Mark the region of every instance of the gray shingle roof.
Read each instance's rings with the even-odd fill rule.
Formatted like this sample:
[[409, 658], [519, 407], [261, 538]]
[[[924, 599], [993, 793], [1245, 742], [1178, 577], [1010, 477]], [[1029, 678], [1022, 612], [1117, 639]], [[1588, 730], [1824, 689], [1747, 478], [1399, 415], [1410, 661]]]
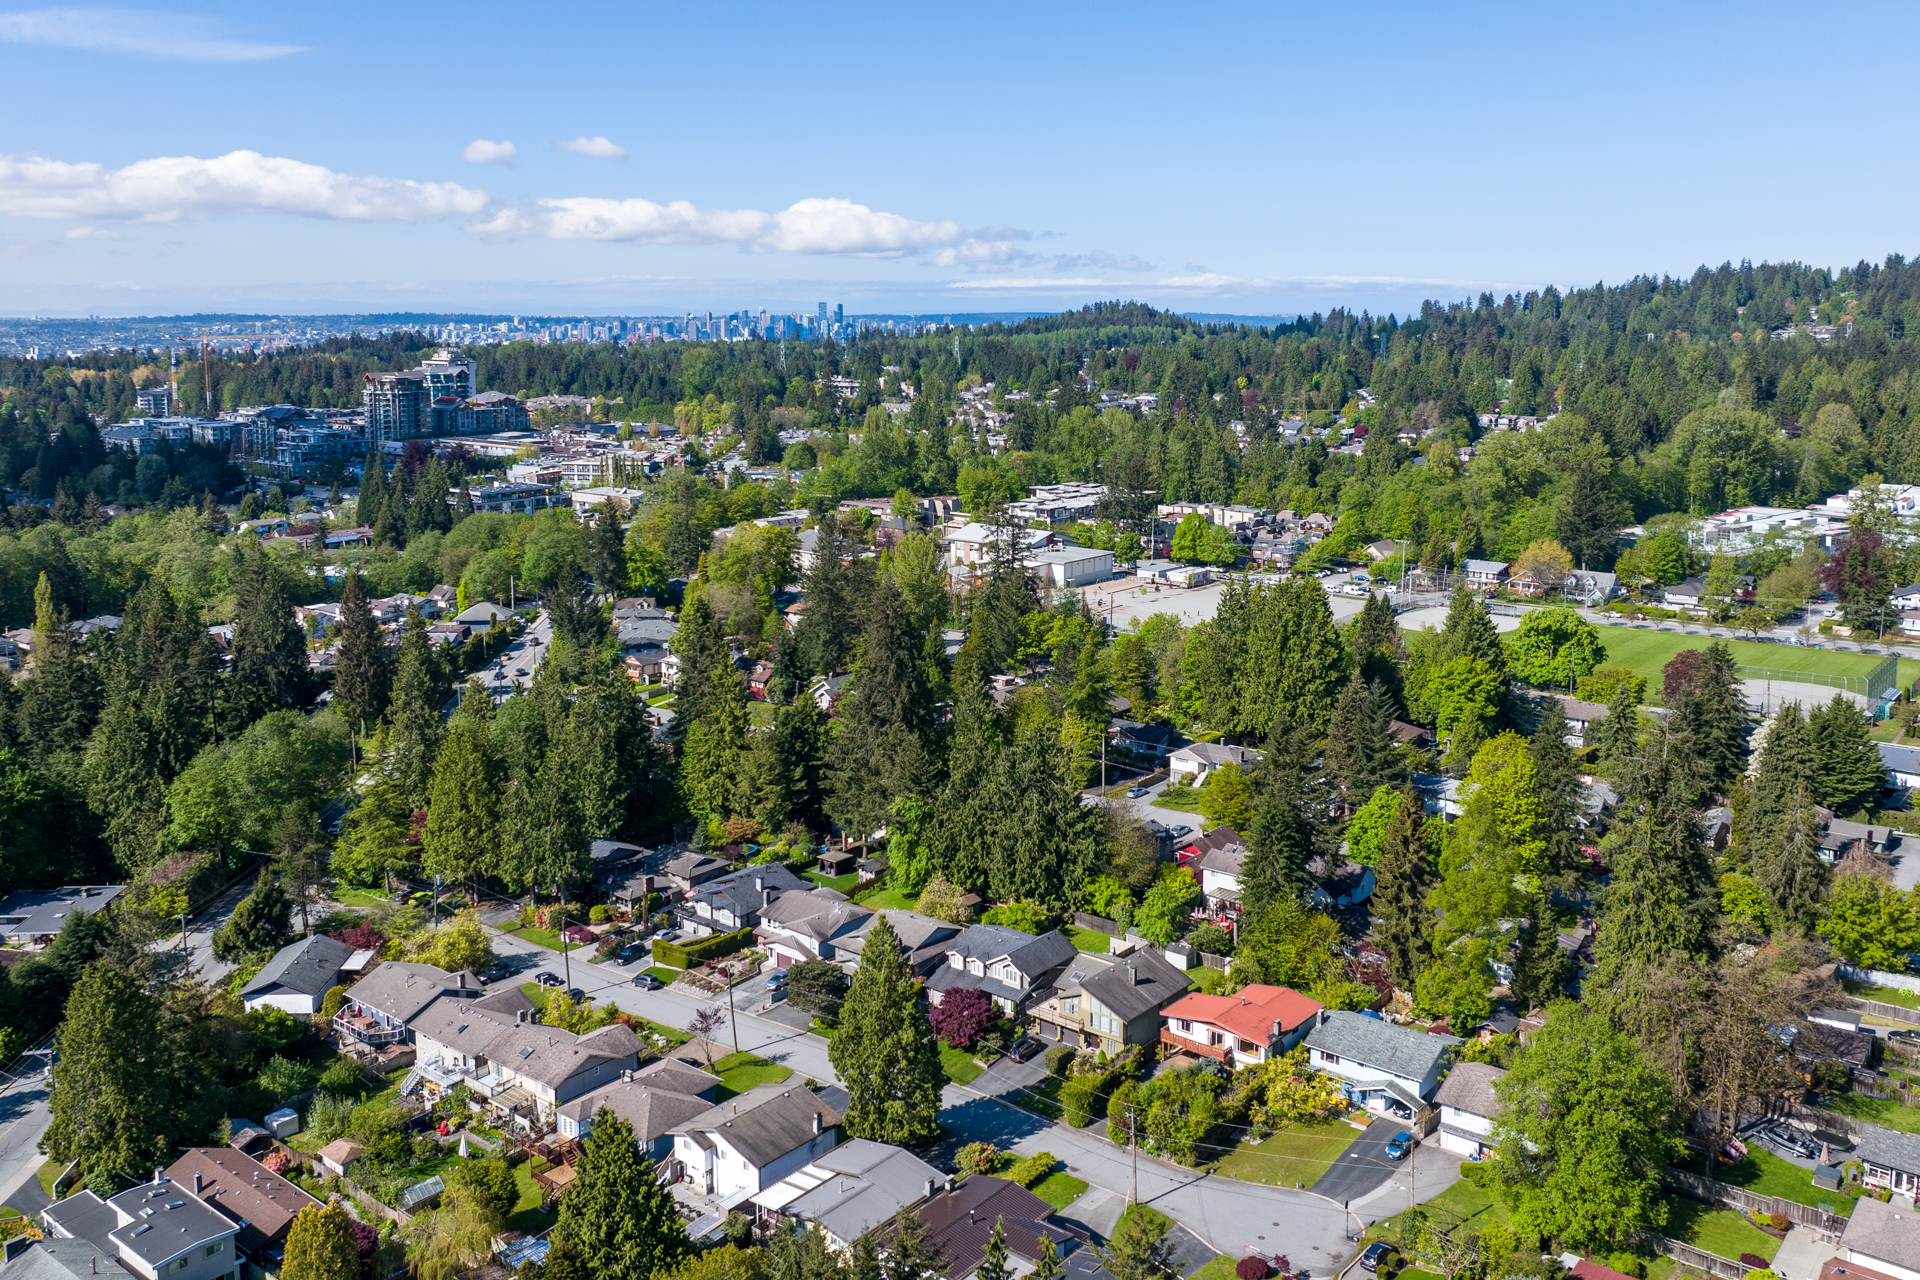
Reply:
[[1430, 1034], [1348, 1011], [1330, 1011], [1306, 1038], [1307, 1046], [1352, 1062], [1416, 1081], [1424, 1078], [1441, 1054], [1463, 1042], [1456, 1037]]
[[1143, 948], [1124, 958], [1118, 958], [1097, 972], [1088, 973], [1080, 982], [1081, 988], [1099, 1001], [1121, 1019], [1129, 1022], [1150, 1012], [1158, 1011], [1191, 989], [1191, 979], [1165, 959], [1158, 951]]
[[603, 1078], [611, 1080], [637, 1056], [638, 1042], [632, 1029], [616, 1022], [580, 1037], [558, 1027], [514, 1021], [511, 1017], [480, 1009], [476, 1004], [450, 999], [433, 1006], [413, 1024], [417, 1035], [473, 1057], [496, 1062], [517, 1075], [552, 1087], [599, 1067]]
[[109, 1240], [156, 1269], [184, 1252], [238, 1233], [240, 1227], [178, 1184], [163, 1180], [159, 1183], [144, 1183], [115, 1195], [107, 1203], [133, 1220], [109, 1233]]
[[1463, 1062], [1456, 1065], [1436, 1092], [1435, 1104], [1450, 1106], [1460, 1111], [1491, 1118], [1495, 1109], [1494, 1084], [1507, 1073], [1502, 1069], [1485, 1063]]
[[7, 1280], [95, 1280], [99, 1274], [116, 1275], [119, 1264], [114, 1256], [103, 1251], [90, 1240], [50, 1238], [34, 1242], [0, 1270]]
[[694, 1134], [710, 1129], [755, 1166], [762, 1169], [808, 1143], [815, 1137], [814, 1116], [819, 1116], [822, 1130], [839, 1123], [840, 1115], [804, 1087], [771, 1084], [760, 1086], [677, 1125], [673, 1132]]
[[835, 1175], [786, 1204], [783, 1211], [806, 1221], [814, 1221], [840, 1239], [850, 1241], [895, 1215], [899, 1210], [925, 1197], [930, 1178], [939, 1186], [945, 1180], [933, 1167], [899, 1146], [856, 1138], [813, 1160], [810, 1168]]
[[409, 962], [389, 961], [381, 964], [347, 991], [348, 999], [378, 1010], [405, 1023], [410, 1022], [443, 993], [463, 991], [474, 996], [481, 994], [482, 985], [472, 974], [450, 974], [431, 965]]
[[1863, 1124], [1861, 1136], [1857, 1141], [1854, 1154], [1859, 1159], [1885, 1168], [1920, 1174], [1920, 1135], [1913, 1135], [1870, 1124]]
[[278, 987], [318, 998], [338, 982], [340, 971], [353, 951], [346, 944], [326, 935], [315, 935], [285, 946], [271, 958], [242, 989], [242, 998]]
[[1863, 1196], [1857, 1200], [1840, 1242], [1840, 1248], [1850, 1254], [1864, 1255], [1867, 1259], [1885, 1262], [1906, 1271], [1920, 1270], [1920, 1216], [1891, 1202], [1884, 1203], [1871, 1197]]

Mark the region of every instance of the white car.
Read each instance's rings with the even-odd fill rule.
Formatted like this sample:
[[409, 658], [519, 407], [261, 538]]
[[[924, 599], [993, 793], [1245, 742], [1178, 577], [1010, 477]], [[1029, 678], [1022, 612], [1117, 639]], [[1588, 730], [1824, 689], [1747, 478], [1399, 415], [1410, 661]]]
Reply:
[[1366, 586], [1356, 583], [1348, 583], [1341, 588], [1342, 594], [1355, 597], [1364, 597], [1370, 595], [1370, 591]]

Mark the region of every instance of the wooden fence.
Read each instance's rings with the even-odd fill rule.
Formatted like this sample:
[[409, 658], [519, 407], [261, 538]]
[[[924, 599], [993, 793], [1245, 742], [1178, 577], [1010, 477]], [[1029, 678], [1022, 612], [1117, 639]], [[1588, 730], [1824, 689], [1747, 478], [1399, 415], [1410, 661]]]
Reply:
[[1741, 1263], [1721, 1257], [1683, 1242], [1656, 1235], [1648, 1234], [1641, 1237], [1642, 1241], [1659, 1253], [1717, 1280], [1744, 1280], [1750, 1269]]
[[1920, 1027], [1920, 1010], [1885, 1003], [1852, 996], [1844, 996], [1846, 1007], [1874, 1016], [1911, 1026]]
[[[1663, 1176], [1668, 1186], [1693, 1198], [1713, 1205], [1722, 1205], [1751, 1213], [1769, 1214], [1780, 1213], [1796, 1224], [1807, 1226], [1826, 1234], [1837, 1234], [1844, 1222], [1835, 1215], [1794, 1201], [1750, 1192], [1742, 1188], [1684, 1170], [1668, 1168]], [[1843, 1193], [1835, 1192], [1836, 1199], [1843, 1198]]]
[[1215, 970], [1224, 971], [1228, 970], [1230, 966], [1230, 958], [1203, 952], [1198, 952], [1197, 956], [1204, 966]]
[[1077, 927], [1101, 933], [1111, 937], [1120, 937], [1123, 931], [1118, 923], [1109, 919], [1088, 913], [1074, 912], [1071, 916], [1072, 923]]

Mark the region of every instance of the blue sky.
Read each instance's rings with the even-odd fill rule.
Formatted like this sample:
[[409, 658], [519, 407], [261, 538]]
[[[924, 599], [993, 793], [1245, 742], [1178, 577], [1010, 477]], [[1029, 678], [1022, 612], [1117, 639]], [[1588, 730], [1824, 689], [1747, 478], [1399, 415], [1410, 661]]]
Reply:
[[853, 312], [978, 313], [1132, 297], [1183, 310], [1267, 314], [1347, 306], [1404, 312], [1422, 299], [1589, 283], [1747, 258], [1839, 265], [1917, 249], [1910, 51], [1920, 9], [1887, 5], [1031, 5], [196, 5], [190, 8], [5, 7], [0, 3], [0, 314], [410, 310], [643, 313], [842, 302]]

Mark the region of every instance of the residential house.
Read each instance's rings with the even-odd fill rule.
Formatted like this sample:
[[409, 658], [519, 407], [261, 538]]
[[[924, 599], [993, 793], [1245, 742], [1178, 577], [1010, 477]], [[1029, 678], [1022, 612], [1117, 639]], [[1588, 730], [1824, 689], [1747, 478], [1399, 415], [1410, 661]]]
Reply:
[[484, 601], [473, 604], [450, 620], [480, 631], [490, 629], [495, 622], [509, 622], [513, 616], [510, 611], [491, 602]]
[[1114, 1056], [1127, 1046], [1152, 1043], [1160, 1034], [1162, 1010], [1190, 992], [1192, 984], [1183, 964], [1176, 964], [1153, 947], [1134, 947], [1122, 954], [1076, 953], [1048, 990], [1040, 991], [1029, 1009], [1035, 1035]]
[[1002, 1013], [1016, 1018], [1035, 994], [1078, 955], [1075, 945], [1057, 929], [1037, 936], [999, 925], [973, 923], [947, 943], [946, 964], [928, 975], [925, 986], [930, 1003], [937, 1006], [949, 991], [978, 988], [988, 994]]
[[1485, 591], [1495, 590], [1506, 582], [1510, 569], [1506, 562], [1470, 559], [1465, 562], [1465, 571], [1467, 582], [1471, 587]]
[[[1702, 613], [1714, 602], [1705, 577], [1697, 576], [1675, 585], [1666, 587], [1663, 592], [1663, 603], [1670, 608]], [[1755, 580], [1752, 576], [1740, 575], [1736, 580], [1732, 596], [1726, 603], [1752, 602]]]
[[762, 1217], [784, 1217], [819, 1228], [834, 1251], [846, 1250], [869, 1230], [930, 1197], [946, 1180], [935, 1168], [902, 1147], [865, 1139], [853, 1139], [828, 1151], [750, 1198]]
[[850, 968], [856, 964], [876, 921], [883, 915], [893, 930], [912, 970], [923, 977], [947, 961], [947, 944], [960, 933], [962, 926], [907, 910], [888, 910], [877, 914], [835, 943], [840, 963]]
[[735, 865], [730, 862], [710, 855], [686, 852], [666, 862], [661, 872], [668, 883], [683, 892], [691, 890], [733, 870]]
[[484, 995], [484, 985], [478, 976], [468, 971], [450, 974], [433, 966], [414, 962], [389, 961], [381, 964], [347, 990], [345, 1002], [333, 1020], [337, 1032], [373, 1046], [414, 1039], [409, 1025], [442, 996], [477, 999]]
[[636, 1070], [622, 1071], [620, 1079], [599, 1085], [556, 1108], [556, 1129], [563, 1138], [583, 1139], [591, 1133], [593, 1119], [603, 1107], [630, 1125], [641, 1151], [661, 1166], [672, 1157], [674, 1128], [713, 1108], [719, 1077], [690, 1062], [668, 1057]]
[[845, 673], [831, 676], [816, 676], [809, 686], [808, 693], [822, 711], [831, 715], [836, 712], [840, 703], [850, 692], [851, 675]]
[[1908, 1134], [1867, 1123], [1862, 1126], [1853, 1154], [1862, 1164], [1861, 1182], [1867, 1187], [1887, 1189], [1899, 1194], [1913, 1196], [1920, 1191], [1920, 1135]]
[[1008, 531], [992, 526], [969, 522], [960, 528], [947, 531], [944, 539], [950, 563], [955, 566], [983, 567], [990, 561], [993, 547], [1006, 542], [1010, 535], [1016, 540], [1025, 558], [1031, 554], [1055, 546], [1058, 540], [1050, 531], [1023, 529]]
[[683, 902], [672, 907], [677, 920], [699, 937], [754, 927], [759, 921], [761, 912], [777, 895], [797, 891], [804, 892], [815, 887], [812, 881], [800, 878], [780, 863], [749, 866], [712, 879], [688, 891]]
[[1362, 904], [1371, 897], [1377, 885], [1374, 869], [1345, 857], [1331, 858], [1317, 854], [1307, 862], [1306, 871], [1310, 882], [1307, 892], [1308, 903], [1316, 909], [1327, 911]]
[[1560, 588], [1563, 599], [1570, 602], [1593, 606], [1603, 604], [1614, 596], [1618, 590], [1617, 574], [1577, 569], [1567, 576]]
[[1909, 792], [1920, 786], [1920, 747], [1881, 742], [1875, 744], [1886, 769], [1891, 789]]
[[1369, 1109], [1410, 1120], [1423, 1118], [1444, 1071], [1462, 1042], [1458, 1037], [1430, 1034], [1358, 1013], [1343, 1011], [1322, 1011], [1319, 1022], [1306, 1035], [1310, 1066], [1340, 1078], [1346, 1096]]
[[1367, 544], [1364, 549], [1371, 560], [1377, 562], [1387, 559], [1399, 553], [1401, 549], [1400, 544], [1390, 539], [1383, 539]]
[[1231, 995], [1215, 995], [1193, 991], [1163, 1009], [1160, 1042], [1169, 1049], [1214, 1059], [1232, 1068], [1258, 1064], [1292, 1050], [1315, 1024], [1323, 1007], [1316, 1001], [1288, 987], [1252, 984]]
[[86, 1189], [46, 1207], [39, 1215], [41, 1227], [50, 1238], [87, 1241], [103, 1256], [111, 1257], [121, 1268], [144, 1280], [237, 1280], [243, 1267], [236, 1241], [242, 1227], [184, 1186], [171, 1181], [156, 1168], [154, 1178], [105, 1199]]
[[756, 700], [764, 701], [767, 696], [767, 688], [774, 671], [774, 663], [764, 660], [758, 660], [750, 667], [747, 677], [747, 686], [750, 696]]
[[1825, 807], [1815, 806], [1816, 817], [1823, 824], [1819, 856], [1832, 865], [1856, 850], [1884, 855], [1897, 843], [1904, 843], [1891, 827], [1836, 818]]
[[835, 1146], [840, 1115], [807, 1088], [778, 1083], [759, 1086], [674, 1126], [670, 1174], [731, 1209], [825, 1154]]
[[1853, 1202], [1853, 1211], [1839, 1240], [1837, 1255], [1821, 1273], [1824, 1280], [1829, 1268], [1854, 1280], [1860, 1280], [1864, 1269], [1895, 1280], [1920, 1280], [1920, 1219], [1910, 1202], [1885, 1202], [1864, 1195]]
[[1158, 760], [1173, 750], [1173, 742], [1177, 735], [1170, 725], [1149, 724], [1117, 718], [1110, 722], [1109, 735], [1115, 748]]
[[845, 896], [829, 889], [817, 888], [806, 891], [782, 893], [760, 911], [755, 938], [773, 957], [779, 969], [812, 959], [839, 961], [838, 942], [869, 924], [874, 912], [849, 902]]
[[1806, 1025], [1789, 1031], [1789, 1038], [1795, 1057], [1810, 1076], [1814, 1067], [1822, 1063], [1839, 1063], [1854, 1071], [1863, 1071], [1873, 1067], [1881, 1042], [1870, 1030], [1864, 1031], [1857, 1026], [1850, 1028], [1836, 1025], [1837, 1017], [1831, 1010], [1825, 1019], [1816, 1012]]
[[638, 1039], [630, 1027], [616, 1022], [582, 1035], [531, 1021], [531, 1002], [516, 988], [480, 1000], [440, 999], [412, 1022], [420, 1071], [433, 1064], [449, 1070], [501, 1119], [541, 1133], [559, 1105], [617, 1079], [638, 1066]]
[[1578, 750], [1593, 745], [1595, 732], [1610, 712], [1607, 705], [1585, 701], [1563, 694], [1549, 692], [1539, 696], [1552, 699], [1560, 704], [1567, 726], [1562, 741]]
[[303, 1016], [317, 1014], [327, 991], [337, 984], [354, 949], [325, 934], [316, 934], [281, 948], [240, 990], [244, 1006], [248, 1010], [270, 1007]]
[[1238, 832], [1223, 826], [1215, 828], [1176, 854], [1176, 859], [1198, 874], [1202, 891], [1215, 906], [1237, 906], [1241, 889], [1241, 876], [1248, 851]]
[[1052, 1220], [1053, 1207], [1032, 1192], [1008, 1180], [976, 1174], [948, 1188], [940, 1188], [917, 1209], [928, 1249], [938, 1260], [944, 1280], [966, 1280], [979, 1269], [995, 1227], [999, 1226], [1011, 1269], [1018, 1276], [1031, 1272], [1042, 1256], [1042, 1240], [1052, 1240], [1057, 1256], [1072, 1255], [1087, 1242]]
[[1454, 1066], [1436, 1092], [1433, 1099], [1439, 1108], [1439, 1144], [1443, 1149], [1478, 1160], [1490, 1153], [1493, 1143], [1491, 1132], [1496, 1109], [1494, 1086], [1506, 1073], [1500, 1068], [1486, 1063], [1462, 1062]]
[[241, 1224], [237, 1244], [247, 1280], [272, 1280], [278, 1274], [291, 1221], [301, 1210], [318, 1203], [313, 1197], [250, 1157], [228, 1147], [190, 1148], [166, 1170], [166, 1177], [175, 1184], [192, 1186], [197, 1197]]
[[1202, 787], [1214, 770], [1229, 764], [1239, 767], [1243, 772], [1251, 769], [1259, 760], [1261, 753], [1252, 749], [1212, 743], [1190, 743], [1170, 753], [1168, 757], [1169, 776], [1193, 787]]
[[0, 1276], [7, 1280], [92, 1280], [99, 1275], [104, 1263], [110, 1276], [117, 1264], [113, 1255], [102, 1251], [90, 1241], [54, 1238], [37, 1238], [22, 1234], [12, 1236], [0, 1244]]
[[126, 891], [125, 886], [81, 885], [48, 890], [16, 891], [0, 901], [0, 937], [9, 948], [36, 950], [50, 945], [70, 916], [91, 915], [105, 910]]

